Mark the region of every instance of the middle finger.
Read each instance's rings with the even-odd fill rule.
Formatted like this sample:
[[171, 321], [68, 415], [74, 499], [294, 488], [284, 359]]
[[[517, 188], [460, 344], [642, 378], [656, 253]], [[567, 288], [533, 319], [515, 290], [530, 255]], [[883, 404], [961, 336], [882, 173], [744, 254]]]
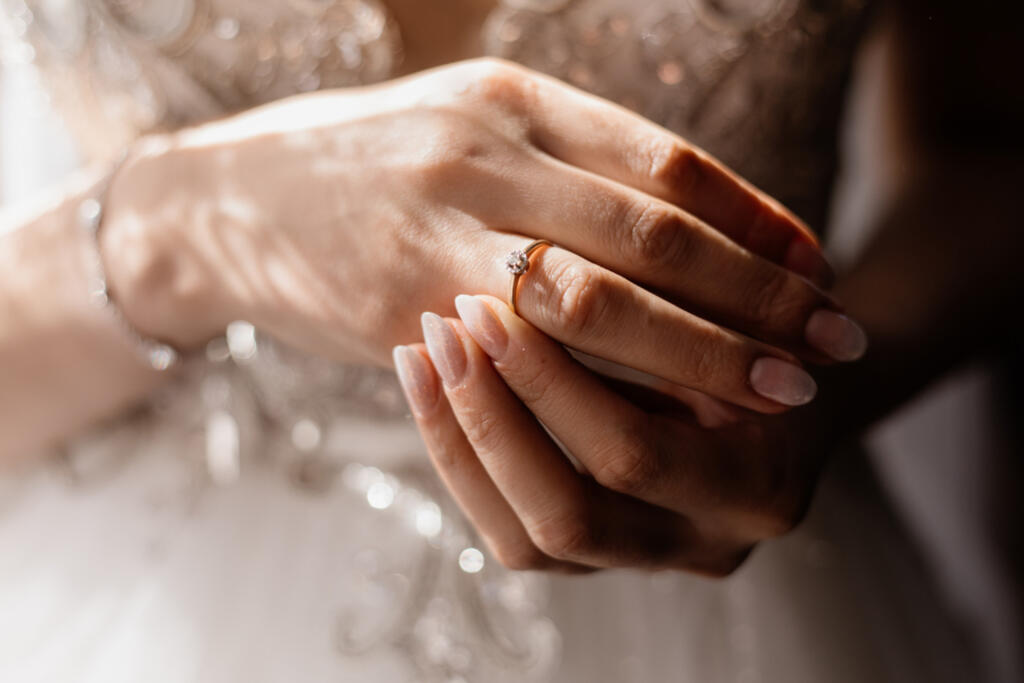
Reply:
[[[737, 331], [812, 358], [818, 354], [835, 361], [853, 361], [862, 351], [862, 334], [855, 324], [837, 315], [834, 302], [808, 280], [746, 248], [716, 228], [671, 203], [549, 157], [540, 159], [528, 182], [535, 184], [528, 194], [535, 199], [514, 213], [520, 222], [512, 227], [550, 240], [655, 291], [676, 304]], [[823, 318], [837, 333], [826, 338], [816, 332]], [[850, 340], [843, 346], [829, 342], [841, 334]]]

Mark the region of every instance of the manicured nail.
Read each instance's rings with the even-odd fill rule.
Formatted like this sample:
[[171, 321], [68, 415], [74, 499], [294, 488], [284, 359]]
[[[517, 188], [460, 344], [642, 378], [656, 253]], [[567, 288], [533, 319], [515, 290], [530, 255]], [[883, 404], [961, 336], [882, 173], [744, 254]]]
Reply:
[[426, 312], [421, 315], [421, 323], [427, 348], [434, 365], [441, 376], [446, 386], [453, 386], [458, 384], [466, 369], [467, 360], [461, 343], [454, 331], [444, 319], [434, 313]]
[[816, 394], [817, 386], [813, 378], [801, 368], [787, 361], [770, 357], [763, 357], [754, 362], [750, 375], [751, 386], [758, 394], [787, 406], [799, 406], [810, 402]]
[[863, 356], [867, 349], [868, 343], [867, 336], [862, 328], [846, 316], [826, 309], [822, 309], [815, 312], [809, 319], [805, 329], [805, 338], [810, 345], [838, 361], [854, 361]]
[[460, 295], [455, 298], [455, 306], [460, 317], [465, 324], [467, 329], [481, 348], [493, 359], [499, 359], [504, 355], [509, 339], [507, 331], [501, 321], [493, 312], [487, 304], [477, 297], [465, 295]]
[[835, 282], [835, 272], [819, 249], [810, 243], [802, 241], [794, 241], [790, 246], [786, 254], [783, 265], [794, 272], [806, 277], [823, 288], [830, 288]]
[[419, 415], [425, 415], [436, 403], [438, 395], [438, 388], [435, 375], [421, 354], [406, 346], [396, 346], [393, 350], [393, 359], [397, 375], [412, 410]]

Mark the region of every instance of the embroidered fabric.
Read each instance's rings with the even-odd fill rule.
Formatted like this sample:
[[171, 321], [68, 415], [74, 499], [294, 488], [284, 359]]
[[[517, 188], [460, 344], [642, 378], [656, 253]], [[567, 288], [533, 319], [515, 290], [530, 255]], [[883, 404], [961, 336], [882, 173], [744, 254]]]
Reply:
[[[69, 510], [69, 490], [82, 492], [76, 519], [120, 520], [116, 537], [82, 521], [57, 533], [67, 543], [50, 556], [71, 560], [63, 573], [41, 572], [52, 597], [36, 631], [0, 627], [0, 641], [38, 648], [34, 657], [0, 654], [0, 671], [64, 679], [84, 670], [100, 680], [252, 680], [303, 679], [455, 681], [818, 681], [966, 680], [964, 651], [900, 548], [900, 535], [862, 470], [848, 462], [844, 476], [827, 481], [821, 503], [802, 531], [761, 551], [734, 580], [716, 585], [693, 577], [622, 572], [573, 580], [504, 571], [486, 557], [426, 464], [396, 383], [388, 371], [332, 364], [285, 348], [239, 321], [188, 363], [181, 379], [133, 415], [75, 440], [59, 457], [64, 483], [47, 478], [0, 517], [8, 548], [27, 542], [39, 525], [26, 521]], [[486, 49], [621, 103], [694, 140], [816, 225], [823, 225], [836, 162], [834, 142], [843, 89], [868, 7], [859, 0], [505, 0], [484, 24]], [[104, 159], [146, 131], [173, 128], [306, 90], [369, 83], [387, 78], [402, 60], [401, 29], [378, 0], [1, 0], [6, 59], [37, 63], [89, 156]], [[109, 566], [122, 567], [123, 590], [80, 559], [90, 539], [110, 549]], [[0, 564], [0, 578], [10, 585], [26, 580], [24, 566]], [[81, 634], [94, 627], [105, 631], [104, 642], [85, 649]], [[11, 609], [41, 610], [28, 594], [9, 601]], [[111, 600], [107, 620], [91, 625], [101, 599]], [[55, 636], [42, 625], [64, 618], [73, 625]], [[912, 625], [888, 617], [915, 613]]]

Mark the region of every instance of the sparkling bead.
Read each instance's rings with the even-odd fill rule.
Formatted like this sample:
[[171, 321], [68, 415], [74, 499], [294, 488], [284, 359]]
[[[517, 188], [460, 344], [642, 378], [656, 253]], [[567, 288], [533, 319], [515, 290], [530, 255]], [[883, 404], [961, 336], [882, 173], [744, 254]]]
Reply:
[[244, 321], [234, 321], [227, 326], [226, 337], [230, 354], [236, 362], [246, 362], [252, 360], [257, 355], [258, 349], [254, 326]]
[[154, 370], [161, 371], [165, 371], [174, 365], [178, 359], [178, 355], [174, 349], [169, 346], [161, 344], [157, 344], [147, 352], [147, 358], [150, 365]]
[[102, 205], [97, 199], [93, 198], [83, 200], [79, 206], [78, 213], [79, 220], [82, 228], [89, 232], [96, 232], [102, 215]]
[[211, 414], [207, 420], [205, 436], [206, 440], [206, 464], [211, 479], [218, 485], [229, 485], [238, 480], [241, 472], [240, 449], [240, 430], [237, 420], [228, 412], [221, 410]]
[[431, 501], [427, 501], [420, 504], [416, 510], [415, 515], [415, 528], [419, 534], [428, 538], [436, 536], [440, 533], [443, 527], [443, 517], [439, 506], [435, 503]]
[[394, 502], [395, 494], [394, 488], [388, 482], [376, 482], [369, 487], [366, 494], [366, 498], [369, 505], [374, 508], [380, 510], [388, 508]]
[[485, 560], [481, 551], [474, 547], [470, 547], [465, 549], [459, 554], [458, 562], [460, 569], [464, 572], [472, 574], [478, 573], [484, 568]]
[[226, 17], [217, 21], [214, 27], [214, 32], [217, 37], [223, 40], [233, 40], [239, 35], [240, 29], [240, 24], [237, 19], [230, 17]]

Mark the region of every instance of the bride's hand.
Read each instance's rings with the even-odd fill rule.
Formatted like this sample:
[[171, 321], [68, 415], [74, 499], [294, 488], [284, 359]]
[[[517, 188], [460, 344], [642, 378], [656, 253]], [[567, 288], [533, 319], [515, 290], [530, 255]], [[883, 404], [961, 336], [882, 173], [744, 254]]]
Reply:
[[[423, 314], [426, 345], [399, 346], [393, 355], [412, 410], [438, 472], [496, 557], [511, 568], [580, 570], [589, 567], [683, 568], [716, 576], [730, 573], [744, 560], [757, 541], [786, 532], [802, 517], [819, 468], [813, 449], [802, 448], [794, 439], [799, 430], [785, 428], [786, 416], [761, 416], [681, 389], [674, 398], [646, 388], [601, 379], [554, 342], [492, 297], [462, 297], [456, 301], [461, 320]], [[578, 470], [562, 452], [555, 439], [581, 464]]]
[[511, 276], [500, 264], [507, 253], [534, 238], [546, 238], [561, 246], [538, 253], [518, 298], [521, 314], [545, 333], [572, 347], [760, 411], [773, 412], [811, 399], [815, 387], [797, 360], [849, 360], [862, 350], [858, 331], [820, 290], [830, 273], [811, 234], [787, 211], [678, 137], [629, 112], [522, 68], [480, 59], [371, 88], [300, 96], [161, 139], [168, 146], [141, 154], [115, 177], [102, 240], [113, 290], [134, 323], [148, 333], [187, 345], [196, 344], [242, 318], [299, 347], [338, 358], [386, 363], [388, 349], [417, 335], [416, 318], [423, 309], [451, 313], [452, 298], [462, 290], [504, 296]]

